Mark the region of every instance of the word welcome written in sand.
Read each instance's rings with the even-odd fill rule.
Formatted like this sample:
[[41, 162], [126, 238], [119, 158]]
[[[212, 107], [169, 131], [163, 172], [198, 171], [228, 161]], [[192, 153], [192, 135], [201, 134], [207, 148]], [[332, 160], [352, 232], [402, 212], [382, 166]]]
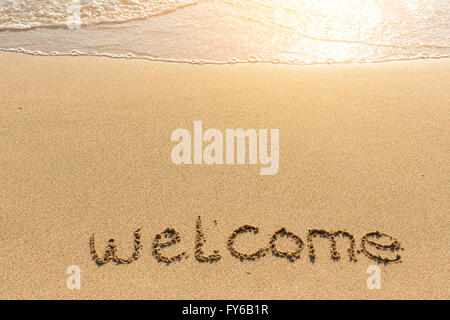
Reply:
[[[306, 239], [310, 261], [314, 262], [316, 255], [313, 240], [317, 237], [325, 238], [329, 240], [331, 247], [330, 252], [332, 260], [338, 261], [341, 257], [337, 249], [337, 238], [347, 239], [349, 245], [347, 251], [349, 261], [357, 262], [356, 253], [362, 252], [370, 259], [380, 263], [396, 263], [401, 262], [401, 256], [397, 253], [403, 249], [399, 241], [392, 237], [378, 231], [368, 233], [361, 238], [361, 250], [355, 251], [355, 237], [347, 231], [337, 231], [333, 232], [320, 229], [309, 229]], [[284, 258], [292, 262], [300, 258], [304, 245], [303, 240], [297, 235], [288, 231], [284, 227], [276, 231], [270, 238], [268, 244], [252, 253], [244, 253], [235, 248], [235, 241], [238, 236], [245, 233], [258, 234], [259, 228], [249, 225], [243, 225], [232, 232], [225, 243], [232, 256], [242, 260], [256, 260], [270, 253], [277, 257]], [[99, 266], [111, 261], [121, 264], [128, 264], [138, 259], [142, 248], [141, 239], [141, 228], [134, 231], [134, 252], [127, 258], [119, 257], [114, 239], [109, 239], [104, 255], [99, 257], [95, 244], [94, 233], [90, 239], [90, 247], [92, 258]], [[177, 244], [181, 242], [181, 235], [174, 228], [167, 228], [162, 233], [156, 234], [152, 246], [152, 253], [157, 261], [169, 264], [189, 257], [188, 253], [184, 251], [174, 256], [167, 256], [162, 253], [163, 249]], [[217, 249], [211, 254], [207, 255], [204, 250], [206, 239], [202, 229], [201, 217], [199, 216], [196, 222], [196, 232], [194, 256], [198, 262], [218, 262], [222, 257]], [[277, 242], [281, 236], [290, 239], [296, 245], [296, 250], [290, 251], [283, 251], [277, 248]], [[388, 250], [396, 255], [393, 259], [385, 254]], [[379, 243], [384, 239], [387, 244]]]
[[[259, 129], [259, 138], [256, 129], [249, 129], [245, 130], [240, 129], [225, 129], [225, 136], [226, 143], [225, 164], [230, 165], [237, 164], [242, 165], [246, 163], [246, 139], [248, 139], [248, 164], [257, 164], [258, 160], [258, 153], [260, 164], [266, 166], [260, 169], [260, 175], [273, 175], [277, 173], [279, 168], [279, 129], [270, 129], [270, 157], [268, 154], [268, 129]], [[208, 165], [219, 164], [224, 164], [224, 140], [222, 132], [217, 129], [209, 129], [203, 132], [201, 121], [194, 121], [194, 127], [193, 162], [192, 159], [192, 154], [191, 133], [186, 129], [178, 129], [174, 130], [171, 136], [171, 141], [179, 143], [173, 147], [171, 154], [171, 159], [173, 163], [177, 165], [184, 164], [194, 164], [199, 165], [204, 163]], [[208, 142], [210, 143], [203, 148], [203, 142]], [[237, 150], [235, 163], [235, 140]]]

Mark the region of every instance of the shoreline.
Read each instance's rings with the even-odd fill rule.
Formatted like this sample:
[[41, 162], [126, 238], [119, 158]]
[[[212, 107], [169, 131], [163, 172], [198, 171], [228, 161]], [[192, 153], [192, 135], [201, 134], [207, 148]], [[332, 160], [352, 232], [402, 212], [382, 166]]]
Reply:
[[[448, 191], [450, 130], [448, 113], [450, 60], [444, 59], [383, 63], [296, 66], [266, 64], [200, 65], [91, 57], [43, 57], [1, 52], [0, 57], [4, 71], [0, 76], [0, 128], [1, 136], [0, 197], [3, 231], [1, 235], [0, 296], [5, 299], [316, 299], [448, 299]], [[279, 171], [273, 176], [260, 176], [258, 165], [175, 165], [169, 156], [175, 144], [169, 139], [176, 128], [192, 129], [194, 120], [203, 121], [204, 128], [279, 128]], [[401, 251], [402, 263], [380, 265], [359, 253], [360, 263], [347, 262], [346, 241], [336, 240], [340, 261], [330, 260], [330, 242], [326, 239], [314, 240], [317, 262], [310, 263], [307, 235], [309, 229], [347, 230], [358, 239], [355, 249], [360, 249], [360, 237], [376, 230], [398, 239], [405, 251]], [[259, 227], [259, 233], [246, 232], [235, 237], [237, 253], [251, 253], [268, 244], [275, 231], [284, 227], [304, 241], [301, 255], [269, 255], [257, 261], [235, 259], [227, 247], [227, 237], [244, 224]], [[133, 251], [133, 235], [138, 226], [142, 228], [142, 251], [138, 260], [130, 264], [109, 263], [99, 268], [92, 259], [88, 237], [95, 233], [95, 244], [100, 256], [114, 237], [119, 257], [128, 257]], [[174, 228], [182, 237], [178, 243], [159, 252], [168, 257], [186, 251], [191, 257], [170, 264], [156, 263], [152, 252], [154, 236], [167, 228]], [[81, 271], [81, 290], [70, 290], [66, 287], [67, 267], [77, 265]], [[380, 290], [370, 290], [365, 286], [370, 265], [379, 265], [382, 277]], [[199, 257], [220, 254], [222, 259], [213, 264], [196, 262], [195, 244], [206, 239]], [[289, 234], [277, 242], [278, 252], [295, 251], [295, 237]], [[202, 231], [196, 230], [196, 218], [202, 217]], [[380, 252], [390, 241], [380, 243]]]
[[200, 60], [176, 59], [160, 59], [153, 57], [144, 57], [121, 55], [117, 55], [102, 53], [95, 54], [95, 55], [75, 50], [73, 54], [69, 52], [67, 53], [58, 53], [54, 54], [41, 52], [38, 50], [32, 50], [20, 48], [14, 49], [4, 48], [0, 48], [0, 53], [10, 53], [21, 54], [39, 57], [87, 57], [132, 60], [137, 60], [168, 63], [178, 64], [199, 65], [259, 65], [278, 65], [299, 66], [303, 67], [308, 66], [318, 66], [325, 65], [329, 66], [340, 65], [358, 65], [388, 63], [421, 61], [449, 59], [450, 55], [432, 57], [419, 57], [399, 59], [367, 61], [322, 62], [308, 63], [300, 62], [296, 63], [265, 61], [239, 61], [213, 61], [198, 59]]

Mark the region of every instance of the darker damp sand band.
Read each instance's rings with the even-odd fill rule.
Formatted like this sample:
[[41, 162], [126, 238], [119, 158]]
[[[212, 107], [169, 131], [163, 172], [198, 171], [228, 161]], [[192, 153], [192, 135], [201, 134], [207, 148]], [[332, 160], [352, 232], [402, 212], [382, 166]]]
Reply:
[[[284, 258], [291, 262], [295, 262], [299, 258], [305, 244], [300, 237], [282, 227], [272, 235], [267, 246], [259, 249], [252, 253], [241, 252], [236, 249], [234, 243], [238, 236], [245, 233], [257, 234], [259, 230], [256, 226], [244, 225], [233, 231], [227, 240], [226, 245], [232, 256], [242, 261], [247, 260], [253, 261], [265, 256], [270, 252], [277, 257]], [[357, 250], [357, 253], [363, 252], [370, 259], [385, 264], [401, 262], [401, 258], [397, 251], [404, 250], [398, 240], [388, 235], [377, 231], [366, 233], [361, 239], [361, 250]], [[341, 257], [337, 249], [336, 237], [347, 238], [350, 244], [347, 251], [350, 262], [357, 262], [354, 236], [347, 231], [341, 230], [332, 232], [322, 229], [309, 229], [307, 235], [307, 244], [310, 261], [314, 262], [316, 257], [313, 239], [317, 237], [329, 239], [330, 245], [330, 253], [332, 261], [338, 261]], [[117, 253], [117, 246], [114, 238], [109, 240], [103, 257], [98, 256], [95, 244], [94, 233], [90, 238], [90, 250], [92, 258], [98, 265], [102, 265], [110, 261], [114, 261], [118, 264], [128, 264], [138, 259], [142, 248], [141, 240], [141, 227], [134, 232], [134, 251], [129, 258], [121, 258]], [[163, 232], [156, 235], [152, 244], [152, 253], [158, 262], [169, 264], [189, 258], [189, 255], [184, 251], [172, 257], [164, 256], [160, 250], [181, 243], [181, 235], [173, 228], [166, 228]], [[207, 255], [204, 250], [206, 239], [203, 230], [200, 215], [196, 222], [196, 231], [194, 255], [197, 261], [210, 263], [217, 262], [222, 258], [218, 250], [213, 250], [213, 254]], [[297, 247], [295, 251], [282, 251], [278, 249], [276, 243], [280, 237], [291, 238]], [[397, 252], [396, 258], [384, 257], [380, 254], [370, 252], [368, 247], [381, 251]], [[390, 244], [382, 244], [374, 241], [381, 238], [389, 239]]]

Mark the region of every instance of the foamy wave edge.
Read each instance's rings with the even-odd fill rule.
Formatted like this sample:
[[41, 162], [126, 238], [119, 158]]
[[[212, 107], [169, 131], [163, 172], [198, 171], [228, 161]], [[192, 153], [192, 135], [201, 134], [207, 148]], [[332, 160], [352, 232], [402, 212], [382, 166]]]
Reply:
[[225, 61], [221, 61], [204, 59], [188, 59], [166, 58], [161, 58], [149, 56], [137, 56], [133, 53], [121, 54], [116, 54], [92, 52], [90, 53], [84, 52], [77, 50], [73, 50], [69, 52], [65, 52], [53, 51], [49, 53], [43, 52], [39, 50], [31, 50], [19, 47], [20, 48], [0, 48], [0, 51], [5, 52], [12, 52], [30, 55], [51, 57], [52, 56], [74, 56], [105, 57], [117, 59], [128, 59], [175, 63], [184, 63], [198, 65], [210, 64], [215, 65], [242, 64], [253, 64], [257, 63], [262, 64], [300, 65], [320, 65], [326, 64], [330, 65], [337, 64], [368, 63], [379, 63], [401, 61], [436, 59], [441, 59], [450, 58], [450, 54], [444, 55], [430, 55], [426, 53], [421, 53], [413, 57], [395, 58], [387, 58], [367, 59], [355, 60], [337, 61], [333, 59], [328, 59], [325, 61], [313, 61], [291, 60], [284, 61], [279, 59], [267, 60], [261, 59], [256, 56], [251, 56], [245, 60], [233, 58]]

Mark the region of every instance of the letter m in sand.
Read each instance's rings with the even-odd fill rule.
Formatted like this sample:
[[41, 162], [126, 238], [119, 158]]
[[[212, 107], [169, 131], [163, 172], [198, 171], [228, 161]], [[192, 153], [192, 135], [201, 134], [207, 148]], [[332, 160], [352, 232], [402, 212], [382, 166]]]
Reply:
[[355, 241], [354, 236], [347, 232], [348, 231], [343, 231], [329, 232], [325, 230], [321, 229], [312, 229], [308, 231], [307, 241], [309, 252], [310, 261], [314, 261], [316, 256], [315, 251], [313, 244], [313, 239], [317, 236], [322, 238], [326, 238], [330, 241], [331, 245], [331, 249], [330, 251], [331, 255], [331, 259], [336, 261], [340, 259], [340, 255], [337, 250], [336, 237], [340, 236], [340, 237], [348, 239], [350, 245], [347, 250], [349, 257], [350, 261], [357, 261], [355, 254]]

